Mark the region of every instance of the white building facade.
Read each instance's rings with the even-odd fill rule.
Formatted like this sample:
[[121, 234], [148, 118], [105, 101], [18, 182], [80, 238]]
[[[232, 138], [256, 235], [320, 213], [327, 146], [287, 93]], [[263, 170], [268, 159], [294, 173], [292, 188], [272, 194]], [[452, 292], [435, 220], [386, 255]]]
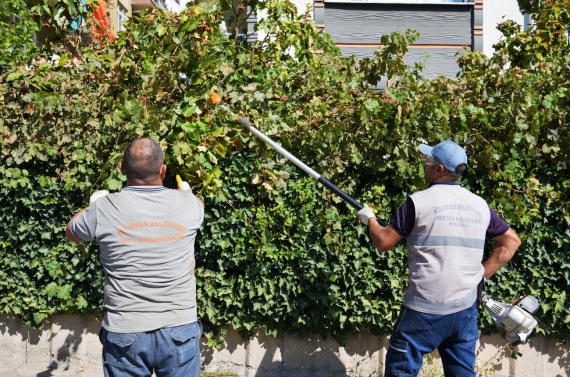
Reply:
[[512, 20], [521, 25], [525, 31], [529, 24], [529, 17], [520, 12], [517, 0], [486, 0], [484, 4], [483, 29], [483, 51], [487, 56], [491, 56], [494, 50], [492, 46], [500, 40], [502, 36], [501, 32], [495, 27], [500, 23], [504, 22], [506, 20]]
[[180, 11], [185, 9], [186, 5], [189, 1], [190, 0], [163, 0], [163, 1], [165, 5], [165, 10], [168, 10], [172, 12], [179, 13]]

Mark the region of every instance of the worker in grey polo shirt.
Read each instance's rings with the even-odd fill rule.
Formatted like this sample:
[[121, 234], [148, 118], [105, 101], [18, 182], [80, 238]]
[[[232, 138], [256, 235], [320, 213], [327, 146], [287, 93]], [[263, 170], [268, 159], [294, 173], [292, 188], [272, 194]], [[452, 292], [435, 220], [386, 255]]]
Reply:
[[[425, 178], [430, 188], [411, 195], [385, 228], [380, 225], [371, 209], [366, 205], [358, 214], [359, 221], [369, 225], [370, 236], [378, 250], [382, 252], [388, 251], [405, 237], [407, 242], [409, 275], [408, 285], [398, 319], [393, 328], [385, 363], [385, 376], [415, 377], [421, 368], [424, 355], [438, 349], [446, 376], [475, 376], [476, 343], [479, 334], [477, 326], [477, 288], [482, 279], [488, 279], [511, 259], [521, 243], [517, 235], [482, 198], [461, 187], [457, 181], [467, 167], [467, 156], [463, 148], [451, 141], [446, 140], [433, 147], [423, 144], [418, 148], [425, 156]], [[492, 251], [485, 264], [481, 265], [486, 237], [494, 240]]]
[[155, 141], [148, 139], [138, 139], [127, 147], [119, 167], [127, 178], [126, 187], [116, 193], [98, 192], [91, 196], [90, 205], [72, 218], [67, 226], [66, 237], [73, 242], [98, 242], [100, 249], [100, 259], [105, 275], [104, 295], [105, 313], [100, 334], [103, 350], [104, 373], [106, 377], [150, 377], [153, 373], [158, 377], [200, 377], [199, 339], [203, 329], [197, 318], [194, 247], [197, 232], [204, 218], [204, 203], [191, 192], [189, 185], [185, 181], [179, 190], [169, 189], [161, 185], [166, 173], [163, 151]]

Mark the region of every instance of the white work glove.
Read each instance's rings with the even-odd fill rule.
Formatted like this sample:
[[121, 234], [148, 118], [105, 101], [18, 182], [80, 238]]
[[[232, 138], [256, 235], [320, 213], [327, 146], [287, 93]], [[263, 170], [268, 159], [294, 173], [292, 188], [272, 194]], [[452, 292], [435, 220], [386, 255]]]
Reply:
[[184, 181], [181, 181], [179, 190], [190, 190], [188, 191], [192, 192], [191, 188], [188, 182]]
[[176, 179], [178, 188], [180, 190], [187, 190], [191, 192], [193, 192], [192, 191], [188, 182], [184, 181], [182, 181], [181, 177], [178, 175], [176, 175]]
[[97, 191], [90, 196], [90, 198], [89, 202], [92, 203], [98, 199], [103, 197], [109, 194], [109, 191], [105, 190], [100, 190], [98, 191]]
[[373, 211], [369, 206], [365, 204], [363, 208], [358, 212], [358, 219], [364, 224], [368, 225], [369, 219], [371, 218], [375, 218], [375, 215]]

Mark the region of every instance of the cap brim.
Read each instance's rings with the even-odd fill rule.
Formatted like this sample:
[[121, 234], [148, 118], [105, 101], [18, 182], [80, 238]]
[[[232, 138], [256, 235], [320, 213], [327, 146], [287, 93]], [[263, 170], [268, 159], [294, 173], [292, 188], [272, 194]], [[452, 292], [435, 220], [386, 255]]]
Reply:
[[420, 152], [426, 155], [433, 157], [432, 153], [433, 147], [430, 146], [426, 144], [420, 144], [419, 147]]

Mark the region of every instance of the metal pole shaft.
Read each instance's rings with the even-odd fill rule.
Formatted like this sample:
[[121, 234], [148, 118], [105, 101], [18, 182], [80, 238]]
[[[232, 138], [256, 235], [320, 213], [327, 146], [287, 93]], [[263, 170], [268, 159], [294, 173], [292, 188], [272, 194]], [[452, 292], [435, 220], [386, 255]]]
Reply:
[[[222, 109], [237, 119], [235, 120], [246, 129], [254, 134], [298, 167], [304, 171], [328, 189], [340, 197], [354, 208], [357, 210], [363, 209], [363, 205], [347, 194], [327, 179], [319, 174], [272, 140], [253, 126], [249, 120], [235, 114], [226, 106], [222, 104], [218, 104]], [[384, 221], [377, 219], [378, 222], [383, 226], [387, 225]]]

